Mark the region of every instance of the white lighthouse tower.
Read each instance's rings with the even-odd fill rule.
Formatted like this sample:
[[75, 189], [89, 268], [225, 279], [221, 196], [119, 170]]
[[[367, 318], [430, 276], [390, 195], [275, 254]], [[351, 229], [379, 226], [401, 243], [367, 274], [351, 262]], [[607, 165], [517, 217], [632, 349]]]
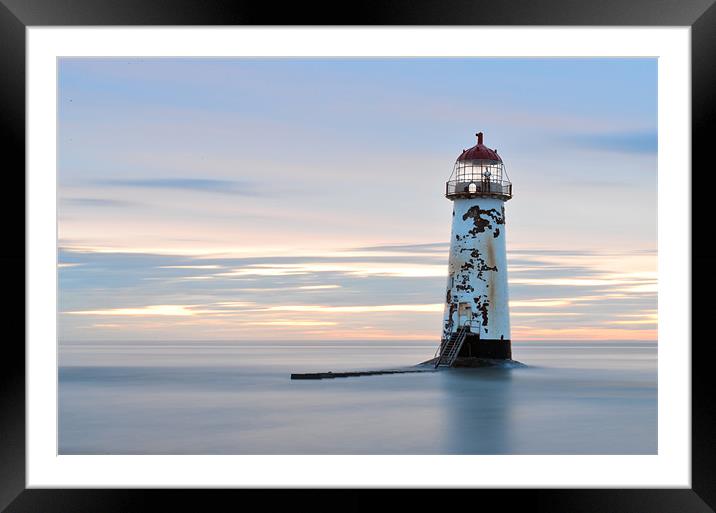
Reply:
[[497, 150], [490, 149], [483, 144], [483, 133], [477, 133], [477, 145], [462, 152], [455, 163], [452, 174], [446, 184], [446, 197], [453, 202], [452, 226], [447, 289], [444, 312], [443, 332], [436, 366], [470, 365], [478, 359], [511, 359], [511, 343], [508, 296], [505, 217], [504, 203], [512, 197], [512, 186]]

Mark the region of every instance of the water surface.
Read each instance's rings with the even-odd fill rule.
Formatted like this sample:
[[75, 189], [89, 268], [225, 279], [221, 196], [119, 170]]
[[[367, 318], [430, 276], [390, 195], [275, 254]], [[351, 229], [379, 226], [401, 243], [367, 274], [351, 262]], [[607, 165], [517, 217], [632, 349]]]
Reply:
[[75, 343], [65, 342], [60, 345], [59, 392], [59, 453], [64, 454], [655, 454], [657, 450], [657, 399], [656, 344], [640, 342], [534, 342], [513, 345], [514, 357], [529, 367], [513, 369], [450, 369], [436, 372], [369, 376], [327, 380], [289, 380], [290, 373], [373, 369], [408, 366], [431, 358], [435, 347], [422, 343], [354, 341], [342, 343], [119, 342]]

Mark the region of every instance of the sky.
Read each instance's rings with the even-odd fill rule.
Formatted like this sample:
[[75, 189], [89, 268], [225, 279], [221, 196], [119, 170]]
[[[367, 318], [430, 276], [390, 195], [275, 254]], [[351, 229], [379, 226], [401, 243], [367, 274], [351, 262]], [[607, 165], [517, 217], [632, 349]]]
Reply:
[[439, 342], [446, 279], [452, 203], [444, 197], [445, 182], [460, 151], [474, 145], [476, 131], [503, 157], [515, 196], [505, 205], [512, 340], [657, 340], [657, 63], [656, 59], [69, 59], [58, 61], [58, 215], [59, 335], [63, 341], [142, 340], [433, 340]]

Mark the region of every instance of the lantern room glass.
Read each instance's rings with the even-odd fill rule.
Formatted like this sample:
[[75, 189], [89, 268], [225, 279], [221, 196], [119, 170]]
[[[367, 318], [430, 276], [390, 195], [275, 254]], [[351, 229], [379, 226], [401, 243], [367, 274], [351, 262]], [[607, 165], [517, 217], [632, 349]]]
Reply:
[[447, 198], [465, 197], [492, 196], [508, 199], [512, 198], [512, 186], [503, 163], [495, 160], [458, 160], [455, 164], [453, 171], [446, 185], [446, 194]]

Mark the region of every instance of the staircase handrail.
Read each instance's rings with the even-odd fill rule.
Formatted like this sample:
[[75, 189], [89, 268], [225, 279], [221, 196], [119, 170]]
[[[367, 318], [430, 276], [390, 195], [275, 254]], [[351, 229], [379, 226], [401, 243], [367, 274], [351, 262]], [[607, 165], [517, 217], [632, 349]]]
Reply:
[[466, 321], [459, 329], [452, 347], [450, 347], [450, 338], [443, 340], [438, 348], [439, 354], [436, 361], [435, 367], [437, 368], [443, 362], [443, 358], [447, 355], [448, 361], [447, 366], [452, 366], [465, 340], [469, 326], [469, 321]]

